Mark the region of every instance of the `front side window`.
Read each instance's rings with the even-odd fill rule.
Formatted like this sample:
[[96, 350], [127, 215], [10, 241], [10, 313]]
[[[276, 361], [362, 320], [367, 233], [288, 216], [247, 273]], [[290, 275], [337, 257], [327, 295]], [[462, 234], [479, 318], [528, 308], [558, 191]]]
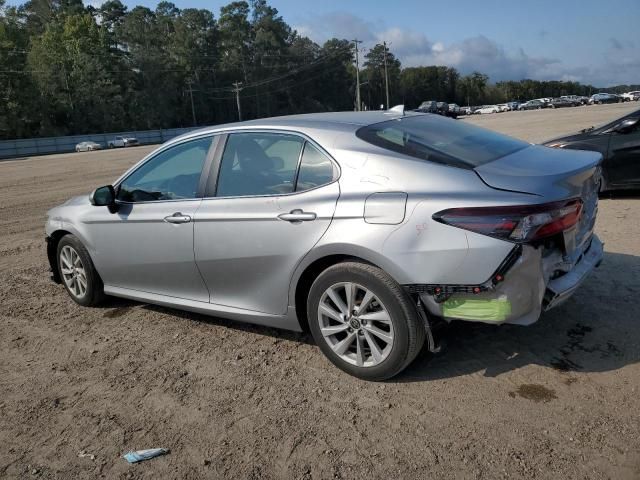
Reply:
[[212, 137], [207, 137], [180, 144], [163, 151], [145, 163], [125, 179], [118, 187], [117, 199], [122, 201], [133, 202], [190, 199], [196, 198], [201, 173], [212, 141]]
[[274, 195], [292, 193], [295, 187], [295, 177], [304, 140], [296, 135], [286, 134], [250, 132], [252, 133], [233, 133], [229, 135], [221, 162], [216, 194], [218, 197], [229, 196], [241, 196]]

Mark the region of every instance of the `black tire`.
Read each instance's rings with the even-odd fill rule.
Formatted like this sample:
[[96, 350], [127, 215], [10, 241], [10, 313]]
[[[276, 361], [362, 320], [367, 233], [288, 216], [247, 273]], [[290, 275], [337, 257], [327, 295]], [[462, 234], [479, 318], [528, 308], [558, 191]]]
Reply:
[[[401, 286], [382, 270], [374, 266], [357, 262], [343, 262], [328, 268], [318, 276], [311, 287], [307, 302], [307, 312], [310, 329], [316, 343], [328, 359], [337, 367], [353, 376], [370, 381], [383, 381], [396, 375], [406, 368], [415, 358], [422, 348], [425, 338], [425, 328], [416, 306]], [[318, 315], [318, 308], [324, 292], [330, 287], [341, 282], [354, 282], [372, 291], [384, 305], [390, 315], [394, 333], [394, 337], [391, 349], [386, 358], [380, 363], [374, 366], [362, 367], [347, 362], [334, 352], [321, 333]]]
[[[67, 234], [61, 238], [57, 245], [56, 258], [58, 268], [62, 282], [70, 297], [77, 303], [83, 306], [96, 306], [103, 302], [105, 298], [103, 283], [96, 269], [86, 248], [78, 238], [71, 234]], [[86, 281], [86, 292], [80, 297], [70, 290], [70, 288], [67, 284], [62, 273], [62, 267], [61, 252], [65, 246], [71, 247], [79, 256], [85, 271]]]

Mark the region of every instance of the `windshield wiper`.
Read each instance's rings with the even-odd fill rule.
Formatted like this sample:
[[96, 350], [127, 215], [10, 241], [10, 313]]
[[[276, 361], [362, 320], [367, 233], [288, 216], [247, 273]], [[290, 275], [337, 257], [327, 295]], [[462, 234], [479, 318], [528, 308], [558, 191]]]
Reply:
[[594, 126], [590, 126], [590, 127], [583, 129], [579, 132], [584, 133], [594, 130], [595, 128]]

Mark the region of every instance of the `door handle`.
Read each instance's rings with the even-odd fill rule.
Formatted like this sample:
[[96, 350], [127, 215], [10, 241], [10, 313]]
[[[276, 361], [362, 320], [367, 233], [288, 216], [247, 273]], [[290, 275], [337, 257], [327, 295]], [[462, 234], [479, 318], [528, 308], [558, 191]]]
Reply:
[[317, 215], [312, 212], [305, 212], [300, 209], [295, 209], [288, 213], [283, 213], [277, 216], [282, 220], [293, 222], [312, 221], [316, 219]]
[[177, 212], [172, 215], [165, 217], [164, 216], [164, 221], [170, 223], [175, 224], [188, 223], [192, 220], [190, 216], [186, 215], [184, 215], [180, 212]]

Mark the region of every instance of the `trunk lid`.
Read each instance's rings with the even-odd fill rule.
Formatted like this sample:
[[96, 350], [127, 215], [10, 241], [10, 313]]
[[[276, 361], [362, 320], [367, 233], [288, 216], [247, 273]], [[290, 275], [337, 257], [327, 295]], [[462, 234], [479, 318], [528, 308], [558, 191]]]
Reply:
[[599, 181], [599, 171], [598, 167], [602, 160], [602, 154], [595, 152], [557, 149], [536, 145], [531, 146], [477, 167], [474, 170], [487, 185], [493, 188], [539, 195], [550, 201], [581, 196], [585, 185], [594, 181]]
[[602, 154], [595, 152], [558, 149], [534, 145], [475, 168], [476, 172], [487, 185], [496, 189], [520, 192], [541, 196], [541, 202], [578, 198], [584, 203], [579, 221], [573, 228], [564, 232], [564, 260], [569, 268], [575, 264], [589, 247], [595, 223], [601, 171]]

